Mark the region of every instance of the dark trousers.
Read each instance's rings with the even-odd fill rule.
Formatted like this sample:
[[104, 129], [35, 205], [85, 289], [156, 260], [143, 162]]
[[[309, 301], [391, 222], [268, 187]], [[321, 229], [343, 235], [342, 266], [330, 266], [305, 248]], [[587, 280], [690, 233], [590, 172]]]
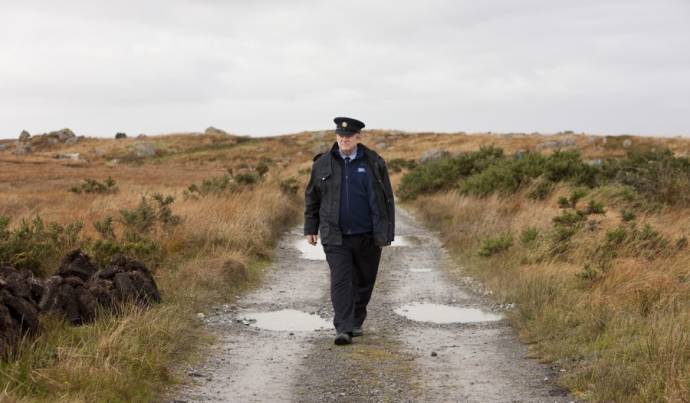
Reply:
[[331, 275], [331, 298], [334, 310], [334, 325], [338, 333], [347, 332], [352, 332], [353, 327], [361, 327], [367, 315], [366, 307], [371, 297], [375, 282], [381, 255], [381, 247], [377, 246], [371, 234], [363, 234], [361, 235], [344, 235], [342, 245], [323, 245]]

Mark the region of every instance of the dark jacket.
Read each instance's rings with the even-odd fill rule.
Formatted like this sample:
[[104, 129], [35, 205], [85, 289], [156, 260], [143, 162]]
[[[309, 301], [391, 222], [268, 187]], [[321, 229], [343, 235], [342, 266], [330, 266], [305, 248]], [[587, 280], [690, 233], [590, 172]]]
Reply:
[[[339, 225], [342, 176], [343, 163], [337, 153], [338, 147], [336, 142], [331, 151], [315, 157], [309, 182], [305, 191], [304, 235], [311, 235], [319, 233], [323, 244], [342, 245], [342, 233]], [[363, 151], [363, 161], [368, 165], [373, 177], [372, 185], [376, 206], [375, 210], [378, 214], [372, 216], [373, 234], [375, 243], [380, 246], [390, 245], [394, 238], [395, 217], [393, 193], [385, 162], [377, 153], [361, 144], [357, 144]]]

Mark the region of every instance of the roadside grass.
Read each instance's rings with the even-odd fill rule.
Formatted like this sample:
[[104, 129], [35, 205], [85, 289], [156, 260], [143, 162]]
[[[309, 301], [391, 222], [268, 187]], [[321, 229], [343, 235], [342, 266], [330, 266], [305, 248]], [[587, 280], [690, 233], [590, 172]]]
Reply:
[[[145, 310], [131, 306], [117, 314], [103, 314], [92, 324], [72, 328], [58, 317], [42, 318], [42, 333], [24, 339], [14, 354], [0, 363], [0, 401], [157, 401], [171, 384], [185, 381], [179, 365], [203, 355], [203, 346], [211, 340], [196, 315], [212, 306], [233, 301], [237, 295], [259, 284], [270, 259], [273, 247], [279, 236], [298, 220], [301, 202], [298, 195], [281, 189], [281, 176], [262, 169], [266, 177], [260, 182], [233, 192], [186, 200], [181, 195], [190, 184], [226, 171], [228, 161], [198, 162], [190, 170], [188, 161], [180, 163], [166, 162], [162, 165], [145, 161], [137, 166], [122, 165], [115, 169], [96, 163], [87, 174], [99, 181], [111, 176], [118, 183], [119, 192], [110, 194], [68, 192], [68, 185], [84, 179], [84, 173], [52, 161], [39, 164], [8, 164], [15, 172], [7, 177], [11, 192], [0, 192], [0, 215], [11, 216], [12, 220], [3, 228], [13, 232], [24, 218], [30, 225], [37, 217], [46, 223], [56, 223], [64, 227], [77, 222], [83, 225], [74, 243], [62, 242], [51, 249], [42, 248], [49, 236], [43, 231], [33, 231], [33, 244], [19, 246], [39, 263], [39, 274], [45, 276], [57, 269], [59, 255], [65, 247], [90, 245], [110, 231], [96, 225], [111, 216], [112, 235], [106, 236], [119, 242], [146, 239], [157, 251], [146, 262], [152, 268], [164, 302]], [[174, 197], [161, 211], [154, 204], [142, 208], [142, 197], [154, 197], [157, 192]], [[246, 156], [245, 161], [257, 164], [278, 149], [267, 147]], [[145, 224], [151, 216], [176, 225]], [[296, 164], [284, 170], [284, 175], [295, 175], [300, 166]], [[127, 234], [128, 230], [143, 225], [138, 234]], [[183, 152], [175, 158], [184, 159]]]
[[[650, 228], [642, 238], [629, 235], [617, 245], [608, 244], [610, 235], [622, 222], [621, 214], [610, 208], [616, 201], [601, 198], [602, 192], [593, 192], [582, 198], [580, 204], [583, 208], [594, 196], [608, 207], [606, 213], [590, 219], [566, 239], [555, 241], [552, 235], [529, 235], [530, 242], [515, 243], [510, 249], [483, 257], [477, 254], [495, 234], [524, 233], [552, 234], [557, 224], [551, 220], [564, 212], [558, 206], [557, 199], [570, 193], [568, 187], [559, 185], [550, 197], [542, 201], [533, 201], [524, 192], [505, 198], [493, 195], [486, 198], [463, 196], [454, 191], [419, 197], [413, 204], [426, 223], [439, 230], [454, 256], [470, 274], [482, 280], [502, 302], [515, 303], [517, 308], [508, 314], [519, 330], [522, 339], [530, 343], [533, 353], [543, 361], [556, 363], [566, 370], [559, 381], [577, 396], [589, 400], [608, 402], [685, 401], [689, 399], [690, 369], [690, 281], [690, 252], [672, 242], [661, 245], [657, 239], [679, 240], [687, 235], [690, 217], [687, 210], [671, 209], [662, 214], [646, 215], [637, 218], [637, 228]], [[582, 275], [588, 263], [597, 276]], [[663, 249], [663, 253], [643, 253], [649, 247]], [[554, 241], [562, 247], [554, 250]]]

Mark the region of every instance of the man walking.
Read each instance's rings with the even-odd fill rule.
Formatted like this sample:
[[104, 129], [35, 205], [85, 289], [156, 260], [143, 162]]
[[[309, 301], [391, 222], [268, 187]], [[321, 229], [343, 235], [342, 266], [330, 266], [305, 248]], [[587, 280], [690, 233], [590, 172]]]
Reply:
[[394, 202], [392, 189], [385, 162], [377, 153], [360, 143], [364, 122], [346, 117], [338, 117], [334, 119], [336, 126], [336, 141], [330, 151], [315, 156], [310, 179], [305, 192], [305, 217], [304, 232], [310, 244], [316, 245], [319, 233], [330, 269], [331, 279], [331, 298], [334, 310], [334, 325], [336, 329], [335, 345], [352, 344], [352, 337], [362, 336], [362, 326], [367, 314], [366, 308], [372, 293], [378, 270], [382, 247], [390, 245], [394, 237]]

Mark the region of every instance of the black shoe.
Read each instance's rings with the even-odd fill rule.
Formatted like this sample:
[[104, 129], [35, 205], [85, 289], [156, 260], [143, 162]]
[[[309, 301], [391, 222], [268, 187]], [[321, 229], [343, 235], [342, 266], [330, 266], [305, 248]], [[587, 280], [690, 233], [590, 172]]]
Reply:
[[362, 327], [354, 327], [352, 333], [352, 337], [358, 337], [363, 335], [363, 332]]
[[352, 335], [349, 333], [344, 332], [342, 333], [338, 333], [334, 341], [335, 345], [344, 345], [351, 344], [352, 342]]

